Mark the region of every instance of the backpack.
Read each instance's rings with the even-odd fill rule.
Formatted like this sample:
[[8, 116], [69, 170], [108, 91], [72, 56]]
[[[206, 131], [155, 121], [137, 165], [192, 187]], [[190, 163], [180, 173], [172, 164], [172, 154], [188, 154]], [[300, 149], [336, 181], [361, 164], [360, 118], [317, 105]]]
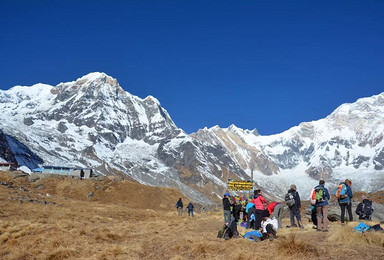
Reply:
[[319, 186], [317, 186], [316, 188], [315, 186], [314, 193], [314, 199], [316, 202], [316, 204], [326, 201], [325, 192], [323, 187]]
[[311, 205], [314, 205], [312, 206], [316, 205], [315, 194], [315, 190], [314, 187], [311, 191], [310, 200]]
[[177, 204], [176, 202], [175, 207], [178, 208], [178, 203]]
[[217, 237], [220, 238], [222, 238], [223, 237], [225, 233], [228, 228], [225, 224], [224, 226], [222, 226], [218, 232], [218, 233]]
[[373, 211], [372, 205], [372, 201], [368, 200], [364, 200], [363, 203], [363, 210], [362, 210], [365, 216], [368, 217], [371, 215], [372, 215]]
[[345, 183], [340, 183], [336, 189], [335, 190], [333, 194], [339, 199], [343, 199], [347, 197], [348, 197], [347, 192], [347, 188]]
[[361, 203], [363, 202], [359, 203], [356, 209], [355, 213], [360, 216], [362, 216], [364, 214], [363, 209], [363, 203]]
[[244, 238], [245, 238], [252, 241], [260, 241], [260, 238], [262, 238], [262, 234], [258, 230], [254, 230], [249, 232], [248, 232], [244, 234]]
[[372, 230], [377, 231], [383, 231], [383, 228], [381, 228], [380, 224], [375, 224], [377, 225], [373, 225], [371, 228]]
[[354, 227], [354, 230], [357, 232], [363, 233], [370, 230], [371, 227], [367, 225], [364, 223], [360, 223], [358, 226]]
[[285, 201], [288, 207], [292, 207], [295, 203], [294, 197], [292, 192], [288, 192], [285, 196]]

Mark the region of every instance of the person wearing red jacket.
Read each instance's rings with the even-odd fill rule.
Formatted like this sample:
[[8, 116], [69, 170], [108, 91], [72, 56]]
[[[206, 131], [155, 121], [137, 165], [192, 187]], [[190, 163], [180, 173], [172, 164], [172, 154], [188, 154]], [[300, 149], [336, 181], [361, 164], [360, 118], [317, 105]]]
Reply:
[[281, 228], [282, 226], [282, 222], [283, 206], [284, 208], [283, 204], [282, 204], [278, 202], [273, 202], [267, 205], [268, 212], [269, 210], [270, 215], [278, 220], [278, 228]]
[[255, 205], [256, 210], [255, 219], [256, 217], [255, 225], [255, 229], [257, 230], [261, 228], [262, 216], [263, 213], [265, 209], [265, 205], [267, 202], [263, 196], [261, 190], [255, 190], [254, 193], [254, 197], [251, 202], [252, 203]]

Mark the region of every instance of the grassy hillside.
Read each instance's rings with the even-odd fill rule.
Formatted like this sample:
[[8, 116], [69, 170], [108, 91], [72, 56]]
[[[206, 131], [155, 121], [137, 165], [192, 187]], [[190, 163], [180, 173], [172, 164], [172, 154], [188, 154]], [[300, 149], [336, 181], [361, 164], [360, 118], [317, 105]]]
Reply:
[[[26, 177], [17, 177], [13, 174], [0, 172], [0, 182], [6, 182], [12, 186], [0, 185], [0, 259], [204, 259], [257, 259], [261, 258], [280, 259], [384, 259], [384, 233], [359, 234], [352, 231], [353, 222], [343, 228], [337, 223], [332, 223], [329, 233], [317, 232], [311, 229], [311, 223], [305, 223], [306, 230], [290, 229], [283, 229], [278, 232], [279, 238], [274, 241], [253, 242], [243, 239], [232, 239], [227, 241], [217, 238], [217, 232], [223, 221], [222, 212], [197, 212], [193, 218], [184, 213], [182, 217], [177, 216], [174, 204], [181, 195], [177, 190], [144, 186], [133, 182], [108, 179], [101, 181], [68, 179], [59, 177], [42, 179], [32, 182]], [[284, 219], [283, 223], [287, 224], [288, 220]], [[93, 197], [88, 197], [93, 191]], [[189, 200], [184, 198], [185, 204]]]

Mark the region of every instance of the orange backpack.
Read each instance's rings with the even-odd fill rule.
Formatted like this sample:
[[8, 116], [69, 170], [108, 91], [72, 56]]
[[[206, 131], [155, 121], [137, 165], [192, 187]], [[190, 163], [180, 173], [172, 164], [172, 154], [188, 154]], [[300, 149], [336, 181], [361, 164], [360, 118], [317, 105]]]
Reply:
[[347, 197], [348, 196], [347, 192], [347, 188], [345, 183], [340, 183], [336, 189], [335, 188], [334, 194], [337, 198], [342, 199]]

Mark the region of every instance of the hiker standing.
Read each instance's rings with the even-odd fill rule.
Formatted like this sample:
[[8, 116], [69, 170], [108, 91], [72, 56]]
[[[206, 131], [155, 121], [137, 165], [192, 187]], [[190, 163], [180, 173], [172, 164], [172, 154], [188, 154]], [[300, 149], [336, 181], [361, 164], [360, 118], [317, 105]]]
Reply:
[[317, 221], [317, 210], [316, 205], [311, 205], [311, 220], [314, 226], [313, 225], [313, 229], [317, 229], [318, 222]]
[[325, 183], [325, 181], [323, 180], [319, 180], [319, 185], [314, 188], [314, 192], [312, 196], [312, 197], [316, 202], [315, 206], [317, 215], [317, 231], [321, 231], [326, 232], [328, 231], [328, 212], [329, 202], [328, 202], [330, 198], [329, 191], [324, 187]]
[[311, 214], [311, 220], [314, 225], [312, 228], [315, 229], [317, 229], [317, 210], [316, 206], [315, 189], [314, 187], [311, 191], [310, 196]]
[[281, 228], [282, 226], [282, 221], [283, 205], [281, 203], [277, 202], [273, 202], [269, 204], [268, 203], [267, 208], [269, 212], [272, 217], [276, 218], [278, 222], [278, 228]]
[[251, 202], [255, 205], [255, 230], [261, 229], [262, 215], [265, 209], [265, 205], [267, 202], [263, 196], [261, 190], [255, 190], [254, 193], [254, 197]]
[[175, 206], [177, 209], [179, 217], [180, 216], [182, 215], [183, 205], [182, 199], [180, 197]]
[[301, 223], [301, 215], [300, 210], [301, 206], [301, 202], [299, 194], [297, 191], [297, 189], [296, 185], [292, 184], [290, 187], [290, 190], [288, 190], [288, 194], [292, 197], [293, 197], [294, 201], [293, 205], [289, 206], [290, 214], [290, 218], [291, 226], [287, 226], [287, 228], [293, 227], [297, 227], [297, 225], [295, 223], [295, 217], [296, 217], [298, 224], [299, 227], [303, 229], [303, 227]]
[[193, 218], [193, 212], [194, 206], [190, 201], [186, 208], [188, 209], [188, 216], [192, 215]]
[[[341, 184], [341, 189], [343, 189], [343, 185], [345, 185], [346, 191], [345, 190], [345, 195], [340, 195], [340, 192], [342, 193], [342, 191], [341, 191], [337, 194], [339, 194], [338, 198], [338, 202], [341, 209], [341, 225], [344, 225], [345, 219], [345, 212], [346, 208], [349, 216], [349, 221], [353, 221], [352, 209], [352, 205], [351, 200], [353, 196], [352, 190], [351, 188], [352, 182], [348, 179], [347, 179], [342, 183], [338, 185], [340, 186]], [[337, 192], [337, 191], [339, 188], [335, 191]]]
[[231, 218], [231, 203], [229, 199], [230, 197], [230, 195], [227, 191], [224, 195], [224, 198], [222, 200], [223, 204], [224, 218], [224, 223], [228, 225], [230, 224]]
[[240, 201], [238, 199], [235, 203], [235, 205], [233, 207], [232, 214], [236, 222], [238, 222], [240, 218], [240, 213], [242, 209], [242, 205]]

